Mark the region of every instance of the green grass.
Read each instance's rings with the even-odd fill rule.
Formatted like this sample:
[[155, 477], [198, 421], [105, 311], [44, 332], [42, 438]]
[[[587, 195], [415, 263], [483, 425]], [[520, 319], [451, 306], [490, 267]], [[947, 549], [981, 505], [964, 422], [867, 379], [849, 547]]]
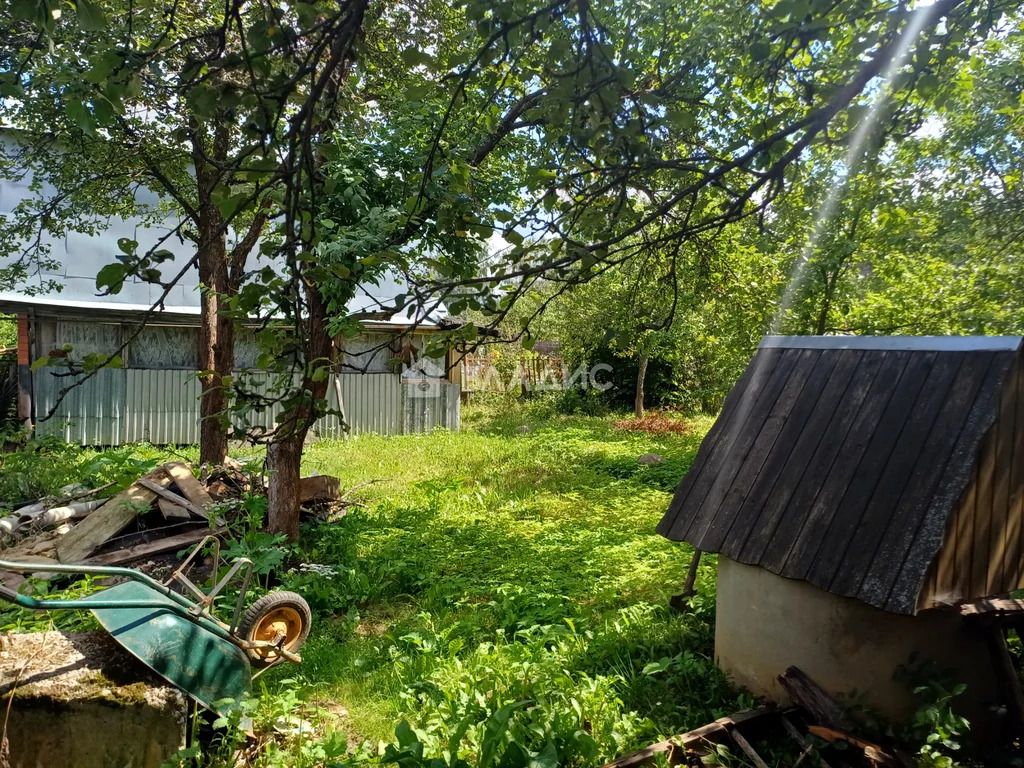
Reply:
[[[320, 442], [307, 447], [302, 470], [338, 476], [345, 487], [375, 481], [352, 494], [362, 505], [337, 522], [304, 524], [301, 545], [289, 551], [288, 570], [278, 574], [278, 585], [305, 594], [317, 615], [302, 665], [273, 669], [263, 678], [272, 694], [295, 688], [336, 715], [336, 725], [357, 740], [392, 742], [397, 722], [408, 719], [428, 754], [440, 754], [454, 735], [471, 758], [483, 745], [488, 720], [506, 704], [515, 709], [504, 738], [535, 754], [554, 745], [561, 765], [595, 765], [669, 735], [701, 725], [751, 703], [737, 696], [713, 663], [714, 560], [706, 557], [699, 577], [701, 592], [685, 615], [670, 612], [667, 600], [683, 586], [692, 551], [653, 532], [713, 419], [695, 416], [687, 434], [653, 435], [616, 429], [611, 418], [560, 417], [542, 403], [526, 406], [509, 402], [464, 409], [463, 432], [389, 437], [366, 435], [346, 441]], [[50, 442], [6, 458], [0, 500], [53, 492], [70, 480], [128, 482], [141, 465], [166, 460], [173, 452], [142, 445], [98, 453]], [[651, 451], [666, 457], [662, 464], [641, 467], [636, 458]]]
[[[608, 419], [557, 416], [540, 407], [532, 412], [515, 409], [495, 418], [494, 411], [468, 409], [462, 432], [398, 437], [363, 436], [347, 441], [317, 443], [307, 450], [304, 469], [340, 476], [345, 486], [377, 480], [357, 493], [367, 506], [335, 523], [304, 528], [302, 560], [338, 568], [331, 578], [295, 572], [286, 582], [310, 597], [320, 617], [299, 669], [287, 672], [314, 689], [318, 698], [347, 708], [346, 728], [365, 738], [390, 740], [396, 721], [406, 717], [428, 739], [442, 745], [462, 719], [480, 724], [483, 714], [515, 699], [534, 702], [522, 719], [543, 732], [532, 743], [556, 737], [551, 728], [586, 731], [596, 740], [595, 761], [707, 722], [740, 706], [712, 662], [713, 562], [702, 567], [703, 596], [695, 600], [693, 613], [681, 616], [667, 611], [667, 599], [682, 588], [692, 551], [653, 532], [712, 419], [695, 418], [689, 435], [654, 436], [617, 430]], [[666, 462], [644, 468], [636, 459], [648, 451], [664, 455]]]

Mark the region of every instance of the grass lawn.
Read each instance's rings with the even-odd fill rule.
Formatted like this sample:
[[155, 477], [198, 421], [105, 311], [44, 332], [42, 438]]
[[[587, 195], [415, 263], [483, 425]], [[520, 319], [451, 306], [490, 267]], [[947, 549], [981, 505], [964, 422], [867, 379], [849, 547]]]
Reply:
[[[345, 728], [370, 739], [390, 739], [397, 721], [407, 717], [426, 739], [442, 745], [460, 721], [481, 722], [482, 714], [514, 700], [531, 702], [519, 718], [537, 733], [534, 743], [581, 730], [595, 741], [578, 747], [590, 763], [706, 722], [741, 706], [711, 662], [714, 576], [711, 561], [701, 571], [702, 595], [688, 616], [668, 612], [668, 598], [682, 588], [691, 548], [664, 540], [653, 531], [712, 419], [692, 419], [689, 435], [655, 435], [617, 430], [610, 419], [563, 417], [540, 410], [504, 412], [467, 408], [462, 432], [393, 437], [364, 436], [345, 442], [322, 442], [308, 448], [303, 469], [340, 476], [345, 486], [376, 479], [361, 495], [368, 506], [335, 523], [304, 528], [302, 560], [336, 568], [336, 574], [295, 573], [287, 585], [305, 593], [321, 615], [299, 669], [286, 672], [314, 689], [318, 699], [346, 708]], [[637, 458], [647, 452], [660, 453], [667, 461], [653, 466], [639, 466]]]
[[[303, 470], [340, 476], [344, 487], [375, 480], [354, 493], [364, 505], [336, 522], [304, 525], [301, 546], [290, 551], [279, 585], [303, 593], [316, 611], [315, 625], [300, 666], [273, 669], [262, 678], [272, 696], [287, 687], [322, 705], [339, 728], [358, 740], [393, 741], [397, 722], [408, 720], [428, 754], [441, 754], [453, 736], [472, 753], [483, 742], [487, 717], [509, 704], [508, 738], [535, 753], [554, 743], [560, 764], [593, 765], [746, 706], [712, 663], [714, 558], [706, 558], [700, 574], [701, 591], [687, 614], [670, 613], [667, 600], [683, 586], [692, 549], [663, 539], [653, 532], [712, 419], [689, 419], [687, 434], [651, 434], [618, 429], [613, 419], [560, 416], [541, 405], [511, 405], [465, 408], [462, 432], [390, 437], [370, 436], [312, 444], [306, 451]], [[53, 445], [50, 460], [20, 467], [15, 458], [0, 496], [18, 497], [17, 470], [48, 490], [92, 471], [95, 481], [139, 474], [132, 462], [165, 460], [169, 452], [144, 446], [99, 453]], [[666, 457], [664, 463], [642, 467], [636, 459], [649, 451]]]

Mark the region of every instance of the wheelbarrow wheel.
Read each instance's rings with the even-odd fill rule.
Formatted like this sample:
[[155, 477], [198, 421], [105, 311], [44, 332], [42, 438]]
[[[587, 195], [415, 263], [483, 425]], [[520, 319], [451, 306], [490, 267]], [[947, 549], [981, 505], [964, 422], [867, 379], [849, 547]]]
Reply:
[[[282, 634], [284, 635], [283, 648], [289, 652], [297, 653], [307, 639], [312, 621], [311, 609], [306, 601], [299, 595], [293, 592], [280, 591], [270, 593], [260, 598], [247, 609], [239, 625], [238, 633], [241, 638], [248, 641], [266, 641], [273, 642]], [[260, 667], [269, 665], [277, 661], [280, 655], [274, 648], [256, 648], [246, 651], [255, 666]]]

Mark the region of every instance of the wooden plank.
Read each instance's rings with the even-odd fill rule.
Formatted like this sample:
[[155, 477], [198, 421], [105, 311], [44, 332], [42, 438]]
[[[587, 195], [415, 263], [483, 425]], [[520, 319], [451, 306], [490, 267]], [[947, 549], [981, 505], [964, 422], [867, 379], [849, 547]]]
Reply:
[[767, 503], [787, 470], [794, 473], [799, 463], [801, 472], [808, 464], [836, 407], [844, 395], [863, 356], [862, 352], [825, 351], [805, 386], [800, 398], [781, 431], [771, 454], [765, 462], [739, 509], [723, 550], [726, 555], [742, 562], [758, 563], [774, 533], [782, 507], [777, 504], [769, 508]]
[[737, 413], [740, 403], [751, 397], [756, 397], [756, 391], [770, 375], [781, 356], [780, 350], [763, 350], [759, 349], [736, 384], [730, 391], [723, 405], [722, 411], [703, 440], [694, 461], [678, 485], [670, 506], [657, 528], [657, 532], [673, 540], [682, 540], [689, 526], [693, 509], [689, 505], [689, 497], [711, 456], [717, 453], [718, 442], [731, 440], [737, 427], [731, 423]]
[[200, 528], [196, 530], [186, 532], [154, 541], [129, 547], [89, 558], [86, 562], [92, 565], [120, 565], [155, 555], [177, 550], [199, 542], [205, 537], [211, 535], [219, 536], [224, 534], [226, 528], [220, 528], [213, 530], [206, 528]]
[[[809, 355], [798, 362], [775, 402], [722, 501], [704, 540], [710, 551], [720, 551], [727, 537], [732, 538], [734, 526], [742, 520], [741, 513], [752, 488], [765, 470], [766, 465], [774, 456], [779, 456], [775, 463], [782, 464], [788, 456], [839, 357], [838, 353], [825, 351], [813, 356]], [[745, 527], [736, 537], [746, 538]]]
[[341, 482], [339, 478], [327, 475], [317, 475], [299, 479], [299, 491], [300, 503], [316, 500], [321, 501], [338, 501], [342, 496]]
[[[136, 482], [104, 504], [60, 539], [56, 547], [57, 559], [63, 563], [76, 563], [83, 560], [110, 538], [120, 532], [134, 520], [140, 512], [150, 507], [156, 498], [156, 494], [149, 488], [144, 487]], [[163, 468], [158, 468], [142, 478], [160, 487], [165, 487], [172, 481]]]
[[[933, 428], [965, 361], [963, 354], [940, 354], [922, 382], [918, 395], [905, 405], [908, 413], [899, 432], [888, 430], [884, 438], [877, 443], [878, 455], [869, 457], [866, 466], [872, 468], [862, 476], [863, 487], [854, 487], [848, 497], [858, 500], [844, 507], [843, 513], [856, 523], [847, 540], [828, 548], [830, 555], [842, 555], [831, 562], [821, 561], [815, 571], [820, 575], [831, 574], [830, 592], [855, 597], [860, 591], [867, 575], [875, 565], [876, 552], [886, 538], [887, 530], [898, 516], [897, 508], [924, 446], [933, 432]], [[886, 587], [884, 600], [889, 595]], [[990, 358], [984, 362], [987, 369]]]
[[792, 722], [787, 714], [783, 713], [779, 717], [788, 734], [799, 746], [803, 748], [803, 752], [794, 765], [798, 765], [804, 758], [808, 754], [815, 754], [819, 768], [830, 768], [829, 764], [824, 760], [814, 747], [804, 736]]
[[[784, 576], [812, 580], [820, 586], [831, 581], [833, 569], [827, 567], [824, 574], [815, 576], [815, 566], [822, 567], [821, 561], [833, 547], [844, 546], [860, 518], [848, 516], [844, 519], [842, 505], [850, 498], [854, 507], [863, 506], [864, 500], [850, 497], [849, 490], [860, 487], [860, 493], [868, 494], [863, 485], [870, 482], [869, 474], [880, 471], [876, 464], [871, 463], [872, 452], [881, 450], [887, 442], [893, 442], [907, 416], [907, 404], [915, 398], [934, 359], [934, 353], [923, 354], [897, 353], [891, 366], [885, 364], [840, 450], [833, 461], [781, 572]], [[845, 536], [843, 543], [826, 541], [833, 536]], [[832, 557], [840, 557], [834, 551]]]
[[894, 755], [888, 752], [880, 746], [849, 733], [836, 729], [815, 725], [808, 725], [808, 732], [830, 743], [841, 741], [860, 749], [864, 756], [872, 766], [878, 766], [884, 768], [904, 768], [907, 764]]
[[186, 520], [191, 519], [190, 512], [184, 507], [164, 497], [157, 498], [157, 506], [165, 519], [170, 521], [177, 520]]
[[1013, 590], [1005, 577], [1010, 562], [1011, 542], [1013, 555], [1017, 554], [1018, 531], [1011, 529], [1009, 517], [1009, 503], [1010, 479], [1016, 399], [1015, 370], [1010, 377], [1011, 384], [1003, 387], [1000, 399], [998, 420], [992, 428], [995, 441], [995, 466], [992, 507], [992, 523], [990, 531], [990, 552], [987, 578], [988, 590], [985, 594], [1000, 594]]
[[[166, 470], [181, 493], [193, 504], [207, 511], [214, 501], [206, 489], [192, 473], [188, 466], [180, 462], [174, 462], [165, 465]], [[208, 518], [209, 514], [201, 514], [202, 517]]]
[[[1012, 386], [1014, 391], [1014, 415], [1009, 430], [1012, 436], [1007, 511], [1007, 529], [1010, 540], [1007, 546], [1005, 567], [1006, 573], [1007, 591], [1018, 589], [1024, 581], [1024, 510], [1024, 365], [1018, 355], [1013, 373], [1013, 377], [1008, 386]], [[1011, 541], [1015, 533], [1017, 541]]]
[[728, 729], [729, 734], [733, 740], [753, 763], [758, 768], [769, 768], [769, 767], [737, 728]]
[[763, 566], [775, 573], [781, 572], [812, 510], [815, 501], [830, 474], [833, 463], [846, 442], [851, 428], [865, 411], [870, 412], [873, 403], [881, 411], [906, 362], [904, 358], [888, 352], [864, 356], [850, 387], [836, 407], [823, 430], [822, 438], [813, 449], [809, 448], [805, 466], [799, 466], [805, 456], [794, 456], [792, 467], [785, 468], [783, 475], [766, 504], [768, 515], [778, 518], [773, 537], [775, 544], [761, 553], [757, 559]]
[[993, 614], [1024, 614], [1024, 600], [1005, 598], [1000, 599], [987, 599], [964, 604], [959, 609], [962, 616], [979, 616]]
[[[201, 518], [209, 520], [211, 516], [208, 510], [195, 504], [189, 500], [169, 490], [165, 487], [146, 478], [140, 478], [136, 483], [151, 491], [156, 495], [166, 499], [186, 509]], [[217, 521], [219, 525], [223, 522], [219, 517]]]
[[845, 731], [853, 731], [856, 726], [852, 720], [826, 692], [797, 667], [791, 666], [777, 679], [794, 703], [806, 711], [816, 722], [829, 728]]
[[950, 541], [950, 549], [954, 556], [952, 582], [950, 590], [950, 599], [955, 600], [967, 599], [970, 594], [970, 583], [973, 570], [973, 545], [977, 492], [979, 477], [979, 467], [977, 461], [972, 470], [971, 480], [960, 501], [955, 522]]
[[730, 430], [730, 439], [719, 442], [713, 455], [709, 459], [709, 470], [702, 473], [697, 479], [691, 496], [687, 503], [694, 512], [685, 539], [696, 547], [706, 551], [703, 540], [721, 500], [725, 495], [779, 395], [798, 361], [805, 357], [806, 350], [783, 350], [783, 357], [765, 382], [751, 381], [751, 389], [757, 392], [756, 399], [749, 396], [734, 416], [735, 427]]
[[648, 747], [605, 764], [602, 768], [637, 768], [657, 763], [660, 755], [667, 754], [671, 765], [681, 763], [683, 754], [689, 749], [698, 750], [708, 742], [721, 743], [728, 737], [727, 728], [749, 723], [777, 714], [777, 710], [763, 708], [755, 710], [744, 710], [718, 720], [694, 730], [656, 743]]
[[[913, 464], [901, 496], [890, 508], [888, 523], [866, 567], [867, 571], [858, 594], [858, 598], [873, 605], [882, 605], [902, 592], [902, 600], [912, 608], [916, 605], [923, 578], [940, 547], [949, 519], [956, 507], [952, 500], [940, 516], [927, 517], [927, 511], [935, 498], [935, 492], [944, 476], [957, 444], [971, 428], [969, 418], [982, 390], [997, 392], [999, 380], [993, 374], [994, 353], [968, 355], [943, 399], [938, 414], [928, 430], [926, 440], [911, 458]], [[917, 578], [898, 581], [899, 574], [906, 568], [916, 569]], [[927, 547], [919, 547], [923, 537], [928, 537], [935, 545]]]

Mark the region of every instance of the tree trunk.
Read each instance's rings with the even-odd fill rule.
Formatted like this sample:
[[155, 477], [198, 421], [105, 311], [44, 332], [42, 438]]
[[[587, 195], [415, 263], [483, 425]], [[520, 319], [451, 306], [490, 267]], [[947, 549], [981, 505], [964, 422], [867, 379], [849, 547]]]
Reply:
[[223, 297], [233, 292], [229, 271], [225, 222], [220, 210], [213, 200], [213, 194], [218, 184], [222, 182], [220, 170], [207, 161], [207, 155], [222, 163], [228, 154], [229, 134], [224, 123], [216, 125], [211, 146], [207, 145], [197, 125], [192, 125], [193, 159], [196, 174], [198, 205], [198, 269], [202, 292], [198, 369], [213, 373], [201, 376], [200, 423], [200, 463], [222, 464], [227, 457], [228, 429], [226, 420], [227, 394], [224, 389], [223, 378], [232, 374], [234, 363], [235, 320], [221, 315]]
[[644, 415], [645, 410], [644, 405], [645, 394], [644, 390], [645, 384], [645, 380], [649, 359], [648, 354], [641, 354], [638, 363], [638, 369], [636, 386], [635, 407], [635, 417], [640, 420]]
[[269, 475], [267, 528], [272, 532], [285, 533], [290, 541], [299, 540], [299, 491], [300, 469], [305, 430], [302, 438], [295, 437], [270, 443], [267, 450], [266, 467]]
[[199, 369], [214, 372], [201, 377], [200, 424], [200, 463], [222, 464], [227, 457], [228, 433], [226, 421], [227, 395], [224, 389], [223, 377], [233, 373], [235, 328], [233, 319], [222, 315], [222, 296], [229, 291], [224, 239], [220, 236], [205, 246], [212, 252], [199, 259], [200, 280], [204, 287], [201, 302], [201, 324], [199, 336]]
[[306, 435], [322, 412], [317, 401], [325, 401], [328, 385], [328, 376], [319, 377], [314, 375], [318, 368], [331, 365], [335, 348], [327, 329], [326, 307], [318, 290], [311, 283], [307, 283], [306, 290], [309, 318], [304, 358], [308, 361], [301, 389], [310, 396], [285, 414], [276, 430], [274, 439], [268, 446], [266, 466], [269, 474], [268, 501], [268, 531], [285, 533], [292, 542], [299, 539], [299, 479], [302, 453]]

